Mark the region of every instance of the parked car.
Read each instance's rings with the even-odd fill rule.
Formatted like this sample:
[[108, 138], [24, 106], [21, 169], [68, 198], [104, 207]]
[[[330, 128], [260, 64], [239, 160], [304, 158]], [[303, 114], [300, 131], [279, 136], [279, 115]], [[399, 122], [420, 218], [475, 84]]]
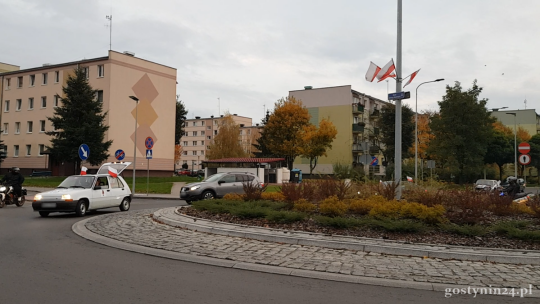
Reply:
[[221, 198], [228, 193], [233, 193], [244, 194], [243, 183], [253, 183], [262, 187], [264, 185], [255, 174], [247, 172], [228, 172], [226, 173], [220, 173], [212, 175], [202, 181], [188, 184], [181, 188], [180, 195], [180, 199], [185, 200], [188, 204], [196, 200]]
[[176, 174], [179, 175], [189, 175], [191, 172], [191, 170], [183, 169], [179, 169], [181, 170], [177, 170]]
[[489, 191], [487, 192], [498, 190], [501, 185], [500, 181], [496, 180], [482, 179], [480, 179], [476, 181], [475, 186], [475, 190], [480, 191]]
[[[130, 209], [130, 205], [132, 194], [128, 185], [120, 174], [127, 167], [132, 163], [127, 162], [123, 163], [106, 163], [101, 166], [96, 174], [78, 175], [73, 175], [68, 177], [54, 190], [35, 194], [32, 205], [33, 210], [39, 212], [40, 216], [46, 217], [53, 212], [74, 212], [79, 216], [83, 216], [90, 210], [114, 207], [118, 207], [122, 211], [126, 211]], [[109, 173], [110, 168], [116, 169], [117, 173]]]

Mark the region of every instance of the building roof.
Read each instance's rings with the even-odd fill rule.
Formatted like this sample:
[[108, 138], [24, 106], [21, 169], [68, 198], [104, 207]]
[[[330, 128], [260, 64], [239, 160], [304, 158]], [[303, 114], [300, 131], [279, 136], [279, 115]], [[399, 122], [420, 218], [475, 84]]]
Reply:
[[274, 162], [285, 161], [285, 158], [226, 158], [222, 159], [208, 160], [202, 162], [209, 163], [270, 163]]

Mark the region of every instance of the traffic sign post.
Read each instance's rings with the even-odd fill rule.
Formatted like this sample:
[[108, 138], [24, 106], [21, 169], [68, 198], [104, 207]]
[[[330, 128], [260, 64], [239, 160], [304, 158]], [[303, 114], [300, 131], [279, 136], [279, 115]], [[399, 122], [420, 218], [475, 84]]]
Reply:
[[146, 150], [147, 168], [147, 197], [149, 194], [149, 160], [152, 159], [153, 154], [151, 148], [153, 147], [154, 143], [153, 139], [151, 137], [147, 137], [145, 141], [145, 145], [148, 149]]
[[524, 154], [520, 155], [518, 159], [520, 164], [525, 165], [526, 165], [530, 164], [531, 160], [531, 157], [527, 154]]
[[115, 158], [120, 161], [124, 159], [125, 156], [125, 152], [122, 150], [120, 149], [115, 152]]
[[523, 142], [518, 145], [518, 151], [522, 154], [528, 154], [530, 151], [530, 145], [528, 143], [524, 142]]
[[391, 100], [396, 100], [409, 99], [410, 97], [410, 92], [395, 92], [397, 93], [392, 93], [388, 94], [388, 99]]

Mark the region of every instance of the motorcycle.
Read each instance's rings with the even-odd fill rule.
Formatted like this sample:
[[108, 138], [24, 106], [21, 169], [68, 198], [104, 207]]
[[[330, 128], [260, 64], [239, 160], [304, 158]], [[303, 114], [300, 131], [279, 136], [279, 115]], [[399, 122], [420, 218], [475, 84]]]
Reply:
[[13, 187], [10, 185], [0, 185], [0, 208], [2, 208], [6, 205], [11, 205], [15, 204], [18, 208], [24, 205], [25, 201], [25, 196], [27, 195], [27, 191], [23, 186], [21, 190], [22, 197], [21, 195], [21, 200], [19, 201], [18, 197], [14, 192]]
[[520, 186], [518, 192], [511, 195], [509, 192], [509, 187], [507, 186], [508, 187], [503, 187], [500, 191], [500, 196], [512, 196], [512, 201], [519, 204], [528, 202], [531, 197], [536, 196], [531, 192], [525, 192], [525, 187]]

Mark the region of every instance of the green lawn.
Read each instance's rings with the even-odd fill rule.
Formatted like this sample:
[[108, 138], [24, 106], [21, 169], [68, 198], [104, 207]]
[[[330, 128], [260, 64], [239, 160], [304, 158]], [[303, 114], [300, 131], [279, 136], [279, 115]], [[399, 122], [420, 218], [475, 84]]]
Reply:
[[[176, 177], [150, 177], [148, 180], [148, 193], [161, 194], [171, 194], [172, 182], [184, 182], [188, 183], [197, 181], [197, 178], [184, 176], [180, 176]], [[35, 187], [56, 188], [66, 177], [26, 177], [23, 186], [28, 187]], [[136, 177], [135, 193], [147, 193], [147, 177]], [[123, 179], [125, 179], [131, 189], [132, 187], [133, 180], [130, 176]]]

